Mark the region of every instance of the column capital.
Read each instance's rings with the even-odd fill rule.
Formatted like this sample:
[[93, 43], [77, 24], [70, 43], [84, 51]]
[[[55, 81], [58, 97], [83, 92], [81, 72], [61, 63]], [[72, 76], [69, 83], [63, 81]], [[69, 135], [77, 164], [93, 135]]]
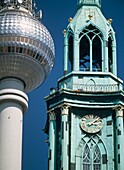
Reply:
[[114, 107], [113, 110], [115, 110], [116, 114], [116, 117], [123, 117], [123, 114], [124, 106], [120, 105], [118, 105]]
[[68, 115], [70, 106], [68, 104], [64, 103], [61, 107], [61, 114], [64, 115]]
[[117, 105], [112, 109], [117, 111], [124, 110], [124, 106], [120, 105]]
[[56, 120], [56, 114], [54, 110], [55, 109], [52, 109], [47, 112], [49, 116], [49, 120], [52, 121], [52, 120]]

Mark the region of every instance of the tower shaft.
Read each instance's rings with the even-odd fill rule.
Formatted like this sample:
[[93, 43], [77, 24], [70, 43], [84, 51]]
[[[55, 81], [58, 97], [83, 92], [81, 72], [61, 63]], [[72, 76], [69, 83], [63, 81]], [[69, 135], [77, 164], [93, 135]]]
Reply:
[[24, 87], [23, 83], [20, 81], [16, 79], [11, 79], [13, 78], [9, 79], [5, 79], [0, 82], [0, 90], [2, 87], [2, 90], [0, 92], [0, 170], [21, 170], [21, 166], [22, 148], [22, 131], [23, 117], [23, 113], [27, 110], [28, 106], [27, 100], [28, 100], [27, 96], [26, 94], [22, 92], [22, 90]]
[[22, 144], [22, 133], [23, 113], [27, 110], [28, 106], [28, 98], [26, 93], [35, 89], [43, 83], [53, 67], [54, 63], [54, 45], [53, 40], [49, 32], [44, 25], [40, 23], [39, 19], [41, 19], [42, 14], [41, 9], [38, 13], [35, 0], [32, 7], [32, 0], [0, 0], [0, 170], [21, 170]]
[[[106, 20], [101, 11], [101, 0], [79, 0], [78, 5], [77, 12], [74, 17], [69, 19], [69, 24], [64, 32], [64, 75], [58, 81], [57, 90], [51, 90], [50, 95], [45, 98], [49, 115], [51, 110], [54, 110], [56, 117], [56, 127], [55, 132], [51, 127], [48, 115], [45, 130], [49, 137], [49, 154], [53, 155], [49, 159], [49, 164], [55, 165], [54, 170], [123, 170], [124, 166], [123, 160], [124, 154], [124, 125], [123, 121], [124, 117], [123, 113], [124, 107], [124, 100], [123, 81], [117, 77], [116, 41], [115, 33], [112, 26], [112, 19]], [[53, 138], [57, 140], [54, 143], [57, 147], [53, 147], [53, 141], [51, 143], [51, 134], [54, 134]], [[50, 166], [49, 165], [49, 170], [53, 170]]]

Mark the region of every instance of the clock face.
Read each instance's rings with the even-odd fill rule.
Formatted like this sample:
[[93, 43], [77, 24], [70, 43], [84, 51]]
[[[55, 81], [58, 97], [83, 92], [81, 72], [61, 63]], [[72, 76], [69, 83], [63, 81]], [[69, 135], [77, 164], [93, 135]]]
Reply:
[[95, 115], [85, 115], [82, 119], [82, 120], [80, 124], [81, 128], [82, 128], [82, 130], [88, 133], [96, 133], [100, 131], [103, 126], [103, 120], [99, 117]]

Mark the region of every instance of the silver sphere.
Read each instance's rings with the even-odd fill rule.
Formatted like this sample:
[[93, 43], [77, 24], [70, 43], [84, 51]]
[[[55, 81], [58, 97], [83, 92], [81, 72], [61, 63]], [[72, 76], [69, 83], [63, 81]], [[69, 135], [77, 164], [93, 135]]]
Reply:
[[36, 88], [41, 84], [43, 83], [46, 78], [49, 74], [54, 64], [54, 44], [51, 36], [46, 27], [31, 15], [25, 12], [17, 10], [5, 10], [2, 12], [0, 12], [0, 79], [2, 79], [8, 77], [14, 77], [19, 79], [23, 81], [25, 85], [25, 87], [24, 91], [27, 92], [31, 91]]

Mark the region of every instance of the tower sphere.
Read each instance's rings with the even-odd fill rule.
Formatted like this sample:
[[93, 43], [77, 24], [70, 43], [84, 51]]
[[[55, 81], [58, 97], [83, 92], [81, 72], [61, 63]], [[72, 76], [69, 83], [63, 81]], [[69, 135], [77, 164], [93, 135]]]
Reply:
[[[43, 83], [46, 78], [49, 74], [54, 64], [54, 44], [52, 38], [50, 34], [44, 25], [40, 23], [32, 13], [31, 9], [26, 6], [22, 3], [22, 7], [19, 3], [21, 1], [17, 1], [15, 4], [16, 1], [3, 1], [1, 0], [0, 5], [0, 79], [6, 78], [9, 77], [13, 77], [19, 79], [23, 81], [25, 86], [24, 91], [27, 92], [31, 91], [36, 88], [41, 84]], [[25, 0], [26, 1], [22, 1], [27, 3], [29, 2]], [[32, 4], [31, 2], [29, 5]]]

